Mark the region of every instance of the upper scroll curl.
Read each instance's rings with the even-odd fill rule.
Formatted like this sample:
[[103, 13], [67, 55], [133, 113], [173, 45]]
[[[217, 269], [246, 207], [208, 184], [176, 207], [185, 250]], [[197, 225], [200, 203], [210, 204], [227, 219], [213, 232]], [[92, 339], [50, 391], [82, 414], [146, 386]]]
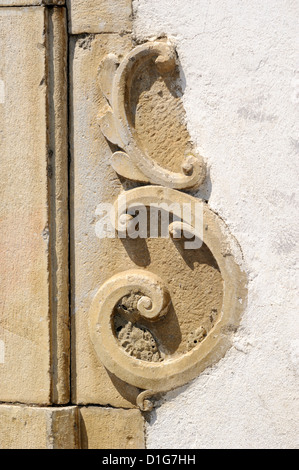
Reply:
[[[172, 98], [171, 106], [168, 102], [160, 107], [158, 99], [163, 102], [163, 92], [153, 88], [150, 92], [154, 98], [154, 103], [150, 105], [144, 118], [150, 128], [145, 130], [141, 137], [136, 126], [136, 111], [140, 105], [133, 102], [136, 96], [136, 76], [139, 82], [144, 79], [150, 82], [148, 74], [141, 71], [150, 64], [151, 69], [155, 68], [159, 81], [171, 86], [170, 94], [174, 88], [173, 82], [174, 72], [178, 67], [175, 49], [169, 42], [160, 40], [146, 43], [134, 48], [120, 63], [117, 57], [109, 53], [101, 63], [99, 77], [102, 90], [108, 102], [105, 114], [100, 119], [101, 130], [108, 140], [124, 151], [115, 152], [112, 156], [111, 163], [117, 173], [127, 178], [142, 182], [157, 184], [176, 189], [185, 189], [198, 187], [204, 180], [206, 175], [204, 160], [192, 150], [190, 143], [190, 139], [183, 123], [182, 103], [179, 97]], [[147, 143], [151, 138], [156, 140], [150, 152]], [[175, 150], [175, 154], [167, 154], [170, 146]], [[143, 96], [146, 109], [147, 96], [144, 91]], [[171, 168], [164, 165], [165, 160], [169, 163]], [[153, 84], [149, 82], [147, 92]], [[189, 142], [185, 145], [187, 135]]]

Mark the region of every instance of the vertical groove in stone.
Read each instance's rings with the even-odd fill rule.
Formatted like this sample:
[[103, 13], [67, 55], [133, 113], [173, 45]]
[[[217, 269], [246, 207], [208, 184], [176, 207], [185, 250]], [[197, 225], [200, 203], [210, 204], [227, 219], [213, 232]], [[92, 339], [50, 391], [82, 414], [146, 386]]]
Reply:
[[70, 366], [70, 344], [68, 292], [69, 286], [68, 263], [68, 147], [67, 116], [68, 112], [67, 105], [67, 34], [66, 9], [54, 7], [45, 9], [47, 31], [48, 113], [48, 184], [49, 210], [50, 256], [49, 262], [50, 278], [51, 342], [51, 403], [56, 404], [67, 404], [70, 399], [69, 374]]

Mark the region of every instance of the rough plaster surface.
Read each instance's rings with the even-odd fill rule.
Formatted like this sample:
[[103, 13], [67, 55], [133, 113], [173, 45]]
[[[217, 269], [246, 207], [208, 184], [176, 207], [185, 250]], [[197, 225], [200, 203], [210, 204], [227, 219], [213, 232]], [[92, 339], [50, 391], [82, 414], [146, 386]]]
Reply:
[[299, 80], [296, 70], [295, 41], [297, 6], [292, 0], [244, 1], [219, 0], [182, 2], [178, 0], [134, 0], [134, 33], [138, 40], [153, 39], [167, 34], [176, 45], [181, 65], [181, 74], [189, 131], [210, 170], [207, 182], [198, 194], [209, 200], [210, 205], [224, 220], [241, 245], [249, 279], [248, 305], [239, 329], [235, 334], [233, 346], [220, 362], [206, 371], [190, 385], [166, 395], [152, 416], [147, 428], [147, 448], [298, 448], [298, 376], [299, 350], [296, 287], [298, 276], [296, 261], [298, 228], [296, 217], [298, 202], [297, 182], [298, 178], [298, 130], [296, 126], [296, 110], [298, 103]]

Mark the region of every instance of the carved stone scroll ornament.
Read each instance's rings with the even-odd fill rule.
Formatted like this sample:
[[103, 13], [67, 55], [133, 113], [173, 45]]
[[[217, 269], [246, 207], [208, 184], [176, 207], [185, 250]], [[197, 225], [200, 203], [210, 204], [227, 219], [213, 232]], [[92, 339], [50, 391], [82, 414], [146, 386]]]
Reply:
[[[172, 73], [177, 66], [175, 50], [170, 43], [163, 41], [154, 41], [137, 46], [119, 64], [119, 60], [114, 54], [108, 54], [100, 66], [100, 84], [108, 103], [106, 112], [100, 119], [101, 130], [108, 140], [124, 151], [113, 152], [111, 163], [116, 172], [122, 176], [133, 180], [166, 186], [177, 189], [184, 189], [198, 187], [203, 181], [205, 177], [205, 166], [201, 157], [196, 155], [187, 147], [181, 157], [181, 171], [171, 171], [157, 163], [142, 144], [135, 128], [135, 117], [132, 113], [132, 88], [134, 91], [134, 79], [136, 75], [149, 61], [153, 60], [158, 72], [162, 78]], [[163, 151], [167, 153], [167, 146]], [[161, 153], [161, 148], [157, 151]], [[152, 115], [149, 120], [153, 119]]]
[[[116, 147], [111, 159], [111, 165], [118, 174], [128, 179], [154, 185], [140, 187], [124, 192], [115, 202], [111, 221], [120, 239], [126, 238], [138, 224], [136, 214], [145, 208], [145, 220], [150, 215], [152, 207], [163, 207], [170, 217], [166, 219], [167, 241], [161, 239], [161, 245], [155, 245], [156, 236], [146, 230], [141, 238], [149, 238], [145, 247], [152, 250], [154, 245], [162, 256], [150, 266], [138, 263], [145, 268], [129, 269], [114, 275], [99, 288], [90, 308], [90, 334], [98, 358], [113, 375], [141, 390], [136, 403], [143, 412], [152, 409], [151, 396], [183, 385], [196, 377], [200, 372], [223, 356], [230, 344], [230, 335], [238, 323], [246, 298], [246, 278], [238, 263], [242, 258], [239, 246], [230, 235], [220, 218], [201, 201], [201, 211], [197, 211], [199, 200], [178, 190], [198, 187], [205, 179], [205, 166], [201, 157], [194, 154], [184, 120], [184, 111], [177, 86], [178, 68], [175, 50], [167, 40], [160, 40], [139, 45], [120, 61], [114, 54], [108, 54], [101, 64], [99, 76], [101, 87], [107, 101], [106, 107], [101, 110], [100, 126], [107, 140]], [[167, 272], [165, 253], [171, 253], [175, 262], [169, 263], [172, 273]], [[188, 217], [183, 210], [187, 205], [190, 211]]]
[[[137, 401], [142, 411], [151, 409], [149, 397], [154, 394], [167, 391], [187, 383], [194, 378], [205, 368], [222, 357], [230, 344], [230, 335], [238, 323], [240, 316], [245, 304], [246, 292], [246, 278], [236, 260], [241, 256], [239, 247], [229, 234], [226, 227], [219, 217], [203, 203], [203, 242], [213, 255], [219, 268], [223, 282], [223, 297], [221, 310], [214, 325], [208, 331], [198, 320], [183, 352], [175, 351], [171, 354], [163, 354], [163, 347], [151, 332], [151, 325], [155, 326], [155, 331], [159, 331], [159, 325], [170, 323], [169, 313], [172, 306], [172, 292], [170, 286], [166, 286], [160, 277], [144, 269], [135, 269], [115, 274], [100, 287], [92, 303], [90, 311], [90, 333], [98, 357], [108, 370], [124, 381], [144, 391], [140, 395]], [[170, 204], [175, 202], [182, 206], [187, 203], [192, 204], [198, 200], [191, 196], [172, 189], [155, 186], [144, 186], [126, 192], [126, 206], [119, 199], [115, 204], [117, 219], [127, 215], [128, 208], [137, 207], [141, 204], [147, 206], [161, 202]], [[192, 220], [187, 223], [182, 219], [168, 225], [170, 233], [186, 225], [191, 235], [199, 235], [192, 229], [197, 215], [193, 214]], [[199, 298], [204, 294], [199, 284], [197, 294]], [[189, 299], [187, 297], [185, 306], [188, 310]], [[187, 312], [177, 316], [183, 319]], [[173, 238], [171, 243], [180, 243]], [[227, 246], [233, 248], [229, 252]], [[173, 334], [169, 328], [169, 335]]]

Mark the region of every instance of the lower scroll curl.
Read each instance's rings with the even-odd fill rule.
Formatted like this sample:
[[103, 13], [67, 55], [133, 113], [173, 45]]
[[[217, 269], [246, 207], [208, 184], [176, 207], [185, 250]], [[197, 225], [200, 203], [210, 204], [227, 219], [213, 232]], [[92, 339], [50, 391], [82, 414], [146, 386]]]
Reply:
[[154, 407], [153, 403], [151, 400], [151, 399], [155, 394], [155, 392], [151, 390], [145, 390], [138, 395], [136, 402], [137, 405], [141, 411], [148, 412], [152, 411]]
[[[123, 380], [142, 389], [148, 388], [149, 381], [142, 380], [142, 370], [150, 365], [145, 362], [145, 354], [140, 355], [146, 341], [152, 343], [146, 346], [151, 348], [147, 355], [151, 353], [156, 346], [155, 341], [148, 330], [142, 326], [142, 322], [157, 322], [167, 315], [171, 302], [169, 291], [160, 278], [156, 275], [143, 270], [136, 269], [123, 272], [115, 275], [105, 282], [97, 293], [92, 303], [90, 311], [90, 333], [97, 355], [106, 368]], [[116, 330], [115, 321], [116, 315], [121, 309], [125, 312], [125, 321], [129, 327], [123, 328], [122, 333], [118, 335]], [[126, 346], [135, 339], [135, 350], [131, 351]], [[123, 338], [126, 333], [128, 337]]]
[[[202, 214], [197, 209], [198, 200], [189, 195], [171, 189], [158, 186], [147, 186], [126, 191], [124, 202], [117, 200], [115, 204], [115, 221], [121, 220], [125, 235], [132, 218], [128, 211], [128, 207], [138, 209], [139, 205], [159, 207], [161, 203], [169, 205], [174, 220], [169, 226], [169, 231], [173, 239], [182, 238], [182, 231], [187, 240], [192, 237], [201, 243], [194, 251], [194, 257], [201, 246], [212, 254], [220, 276], [223, 295], [216, 310], [217, 318], [213, 313], [203, 312], [213, 324], [210, 328], [202, 324], [201, 297], [209, 296], [210, 291], [203, 291], [200, 281], [194, 287], [191, 297], [198, 295], [198, 303], [192, 303], [187, 296], [186, 310], [190, 307], [194, 326], [185, 337], [185, 347], [181, 347], [182, 342], [169, 347], [176, 325], [180, 332], [188, 321], [188, 311], [182, 310], [182, 302], [178, 295], [187, 295], [190, 291], [185, 274], [185, 287], [180, 285], [180, 280], [172, 277], [161, 270], [167, 278], [172, 290], [172, 304], [169, 290], [161, 278], [145, 269], [134, 269], [115, 274], [101, 286], [91, 304], [89, 321], [90, 325], [90, 335], [98, 358], [105, 368], [121, 380], [141, 390], [138, 400], [138, 406], [144, 410], [150, 408], [149, 395], [156, 395], [184, 385], [194, 379], [205, 369], [219, 360], [231, 346], [232, 333], [239, 324], [241, 314], [246, 306], [247, 292], [247, 278], [242, 266], [242, 253], [236, 241], [232, 238], [222, 220], [205, 204], [201, 204]], [[186, 221], [182, 216], [181, 208], [187, 203], [191, 209], [191, 217]], [[233, 247], [233, 254], [229, 257], [223, 251], [223, 244]], [[199, 305], [198, 314], [195, 305]]]

